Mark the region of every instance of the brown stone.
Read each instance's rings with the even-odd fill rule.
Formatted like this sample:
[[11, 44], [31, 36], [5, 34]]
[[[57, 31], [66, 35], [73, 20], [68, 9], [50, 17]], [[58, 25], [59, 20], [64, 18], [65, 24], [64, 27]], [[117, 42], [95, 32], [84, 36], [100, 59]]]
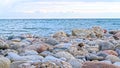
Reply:
[[81, 68], [120, 68], [120, 67], [116, 66], [115, 65], [102, 62], [92, 62], [88, 61], [84, 63], [83, 64]]
[[112, 50], [105, 50], [102, 52], [109, 54], [109, 55], [113, 55], [118, 56], [117, 52]]
[[38, 52], [38, 53], [48, 50], [50, 48], [49, 45], [48, 45], [44, 43], [40, 43], [42, 44], [32, 45], [25, 47], [24, 51], [25, 50], [34, 50]]
[[57, 32], [54, 34], [53, 35], [54, 38], [59, 37], [67, 37], [67, 35], [64, 31], [60, 31], [58, 32]]

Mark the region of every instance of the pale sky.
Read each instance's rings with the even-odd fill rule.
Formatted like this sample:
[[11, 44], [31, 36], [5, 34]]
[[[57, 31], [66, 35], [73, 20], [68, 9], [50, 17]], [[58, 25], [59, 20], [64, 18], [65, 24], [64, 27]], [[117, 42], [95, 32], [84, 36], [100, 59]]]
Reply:
[[120, 0], [0, 0], [0, 19], [11, 18], [40, 18], [120, 18]]

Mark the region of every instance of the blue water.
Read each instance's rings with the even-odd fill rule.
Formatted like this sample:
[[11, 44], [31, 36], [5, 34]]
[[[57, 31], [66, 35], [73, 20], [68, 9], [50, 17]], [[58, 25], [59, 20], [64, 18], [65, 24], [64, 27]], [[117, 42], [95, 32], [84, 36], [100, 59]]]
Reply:
[[48, 36], [54, 33], [54, 32], [62, 30], [68, 33], [71, 33], [71, 30], [77, 28], [90, 28], [94, 26], [100, 26], [105, 29], [110, 30], [120, 30], [120, 19], [0, 19], [0, 35], [17, 35], [27, 33], [28, 33], [44, 36]]

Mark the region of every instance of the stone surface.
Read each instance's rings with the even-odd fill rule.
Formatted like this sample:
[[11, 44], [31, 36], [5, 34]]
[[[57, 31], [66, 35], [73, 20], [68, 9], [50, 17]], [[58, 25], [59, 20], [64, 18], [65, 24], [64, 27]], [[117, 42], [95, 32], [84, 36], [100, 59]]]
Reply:
[[61, 67], [52, 62], [45, 62], [41, 64], [40, 67], [43, 68], [59, 68]]
[[74, 56], [67, 52], [62, 51], [64, 52], [59, 52], [55, 54], [55, 56], [61, 58], [59, 57], [63, 57], [67, 59], [67, 60], [74, 59], [76, 58], [72, 57]]
[[64, 31], [60, 31], [58, 32], [57, 32], [54, 34], [53, 35], [54, 38], [59, 37], [67, 37], [67, 35]]
[[107, 41], [99, 41], [98, 44], [100, 46], [100, 50], [114, 50], [115, 48], [115, 46], [111, 43]]
[[108, 64], [103, 62], [88, 62], [90, 61], [83, 63], [82, 67], [80, 68], [120, 68], [120, 67], [116, 66], [112, 64]]
[[38, 52], [39, 53], [47, 50], [48, 48], [49, 50], [49, 45], [48, 45], [44, 43], [38, 43], [40, 44], [35, 44], [25, 47], [24, 50], [34, 50]]
[[106, 58], [106, 60], [109, 60], [114, 63], [115, 62], [120, 62], [120, 58], [116, 56], [112, 55], [108, 55]]
[[15, 39], [11, 39], [11, 41], [16, 42], [20, 42], [21, 40], [21, 38], [13, 38]]
[[35, 68], [37, 67], [32, 65], [29, 63], [21, 63], [23, 64], [19, 64], [18, 67], [19, 68]]
[[107, 64], [111, 64], [113, 63], [109, 60], [104, 60], [102, 61], [99, 62], [109, 63]]
[[86, 57], [87, 60], [104, 60], [104, 57], [98, 56], [95, 54], [88, 54]]
[[97, 55], [102, 57], [106, 58], [107, 55], [108, 57], [108, 54], [102, 51], [101, 51], [97, 53]]
[[101, 27], [97, 26], [95, 27], [92, 28], [92, 29], [95, 34], [97, 38], [102, 38], [104, 34], [104, 31]]
[[1, 56], [0, 57], [0, 68], [10, 68], [10, 63], [11, 63], [9, 59], [5, 57]]
[[89, 45], [91, 44], [85, 46], [85, 47], [88, 51], [89, 52], [98, 52], [99, 50], [99, 45], [95, 44], [93, 44]]
[[57, 45], [59, 42], [56, 40], [52, 38], [49, 38], [44, 41], [44, 42], [51, 45]]
[[[52, 56], [46, 56], [43, 62], [46, 63], [54, 64], [55, 65], [51, 65], [53, 66], [57, 68], [58, 67], [59, 68], [63, 67], [61, 68], [72, 68], [72, 66], [68, 63], [62, 60]], [[48, 66], [47, 64], [48, 68], [50, 68], [51, 66]], [[46, 64], [44, 65], [46, 66]], [[52, 68], [53, 68], [54, 67], [52, 67]]]
[[83, 61], [81, 60], [75, 59], [71, 59], [68, 61], [72, 66], [72, 68], [81, 68]]
[[118, 32], [113, 36], [115, 40], [120, 40], [120, 32]]
[[23, 56], [32, 55], [38, 55], [37, 51], [31, 50], [25, 50], [25, 52], [19, 54]]
[[19, 68], [19, 65], [23, 63], [27, 63], [27, 61], [14, 61], [16, 62], [12, 62], [10, 66], [10, 68]]
[[5, 40], [1, 40], [0, 38], [0, 49], [8, 49], [10, 47]]
[[103, 52], [109, 55], [113, 55], [118, 56], [117, 52], [112, 50], [104, 50]]
[[72, 31], [72, 35], [74, 36], [78, 36], [82, 38], [86, 38], [93, 37], [94, 38], [95, 37], [94, 33], [90, 30], [86, 29], [75, 29], [73, 30]]
[[83, 48], [79, 47], [81, 46], [76, 45], [75, 46], [71, 46], [69, 49], [69, 51], [72, 55], [76, 56], [79, 55], [84, 56], [89, 53], [88, 52], [85, 48]]
[[69, 49], [70, 47], [71, 45], [72, 47], [72, 43], [59, 43], [58, 45], [54, 46], [54, 48], [58, 48], [65, 49]]
[[72, 30], [72, 35], [74, 36], [78, 36], [82, 38], [97, 38], [95, 37], [100, 38], [102, 38], [104, 34], [104, 30], [100, 27], [92, 27], [92, 29], [76, 29]]
[[40, 53], [40, 55], [45, 57], [50, 55], [51, 56], [55, 55], [51, 52], [49, 51], [44, 51]]
[[9, 55], [5, 56], [10, 59], [12, 61], [29, 61], [29, 60], [33, 61], [37, 60], [42, 61], [43, 57], [38, 55], [31, 55], [25, 56], [21, 56], [15, 53], [10, 52], [10, 53], [7, 54]]

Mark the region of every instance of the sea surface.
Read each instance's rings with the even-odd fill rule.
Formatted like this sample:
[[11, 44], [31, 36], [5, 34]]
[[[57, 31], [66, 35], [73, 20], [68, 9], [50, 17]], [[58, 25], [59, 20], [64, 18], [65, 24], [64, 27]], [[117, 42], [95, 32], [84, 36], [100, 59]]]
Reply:
[[41, 36], [49, 36], [54, 33], [58, 31], [62, 31], [62, 30], [70, 34], [72, 29], [76, 29], [77, 28], [81, 29], [86, 28], [90, 28], [94, 26], [100, 26], [105, 29], [110, 30], [120, 30], [120, 19], [0, 19], [0, 35], [8, 36], [11, 35], [17, 35], [22, 34], [29, 33]]

